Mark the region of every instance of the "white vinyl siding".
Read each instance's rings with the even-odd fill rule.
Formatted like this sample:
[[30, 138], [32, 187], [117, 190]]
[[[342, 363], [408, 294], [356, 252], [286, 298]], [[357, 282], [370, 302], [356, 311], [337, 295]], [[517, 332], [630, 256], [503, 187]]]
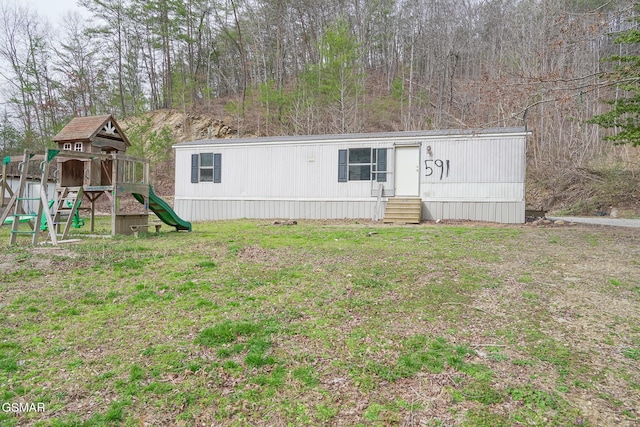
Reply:
[[[433, 140], [424, 143], [431, 147], [430, 154], [423, 148], [424, 160], [421, 165], [421, 195], [422, 199], [437, 200], [524, 200], [525, 162], [525, 138], [475, 138], [477, 139]], [[442, 168], [436, 166], [436, 161], [440, 161], [438, 165], [442, 164]], [[429, 176], [428, 167], [434, 170]]]
[[205, 197], [312, 198], [370, 198], [371, 181], [354, 181], [345, 186], [338, 182], [337, 147], [329, 145], [312, 146], [308, 145], [270, 145], [264, 146], [234, 145], [223, 148], [222, 155], [225, 164], [222, 180], [225, 185], [213, 187], [188, 185], [188, 177], [184, 173], [190, 169], [191, 154], [200, 154], [198, 149], [191, 148], [176, 151], [176, 195], [199, 198]]

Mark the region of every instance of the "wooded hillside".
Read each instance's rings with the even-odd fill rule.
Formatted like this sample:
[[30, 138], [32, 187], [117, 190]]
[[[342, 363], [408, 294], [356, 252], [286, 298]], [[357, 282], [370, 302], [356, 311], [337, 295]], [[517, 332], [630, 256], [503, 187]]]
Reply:
[[[313, 134], [454, 128], [479, 128], [526, 125], [531, 132], [528, 156], [528, 203], [542, 207], [567, 207], [588, 212], [600, 205], [619, 204], [633, 209], [637, 200], [637, 150], [630, 147], [616, 148], [603, 139], [603, 130], [586, 121], [609, 107], [601, 101], [625, 95], [616, 82], [608, 79], [605, 71], [616, 65], [602, 60], [616, 54], [634, 54], [638, 47], [613, 43], [616, 34], [634, 26], [635, 0], [323, 0], [78, 0], [91, 19], [70, 16], [56, 24], [11, 0], [0, 0], [0, 27], [1, 97], [6, 101], [0, 127], [3, 152], [44, 147], [70, 117], [114, 112], [119, 119], [170, 108], [187, 116], [204, 115], [224, 123], [234, 134], [245, 135]], [[169, 144], [181, 135], [161, 128], [140, 130], [138, 143], [142, 152], [154, 144]]]

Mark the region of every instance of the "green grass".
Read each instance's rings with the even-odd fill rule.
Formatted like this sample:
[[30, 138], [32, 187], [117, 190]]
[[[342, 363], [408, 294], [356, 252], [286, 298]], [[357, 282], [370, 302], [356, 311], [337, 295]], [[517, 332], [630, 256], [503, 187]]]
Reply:
[[[634, 367], [640, 356], [640, 330], [637, 326], [639, 274], [623, 256], [631, 240], [592, 229], [565, 228], [543, 229], [482, 225], [396, 227], [367, 223], [328, 223], [299, 221], [296, 227], [276, 227], [256, 220], [195, 224], [193, 233], [142, 234], [140, 238], [88, 239], [54, 249], [21, 244], [2, 250], [0, 262], [6, 269], [0, 277], [0, 402], [43, 402], [46, 412], [24, 414], [19, 423], [43, 426], [215, 425], [462, 425], [466, 426], [535, 425], [599, 425], [589, 414], [614, 412], [622, 421], [635, 422], [640, 373]], [[598, 410], [581, 414], [575, 395], [586, 395]], [[0, 413], [0, 425], [20, 425], [13, 415]], [[606, 378], [613, 378], [605, 396], [599, 393]], [[0, 228], [0, 238], [8, 239], [7, 228]], [[602, 309], [591, 301], [607, 300]], [[576, 332], [590, 330], [588, 337]]]

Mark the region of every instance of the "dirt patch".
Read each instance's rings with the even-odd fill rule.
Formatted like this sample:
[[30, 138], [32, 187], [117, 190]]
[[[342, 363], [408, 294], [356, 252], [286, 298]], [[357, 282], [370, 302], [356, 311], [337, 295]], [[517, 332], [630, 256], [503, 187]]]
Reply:
[[62, 258], [76, 259], [79, 256], [73, 251], [63, 247], [49, 247], [35, 247], [29, 248], [27, 254], [23, 253], [18, 254], [16, 253], [0, 254], [0, 271], [6, 274], [10, 274], [22, 270], [47, 270], [59, 265], [56, 260]]

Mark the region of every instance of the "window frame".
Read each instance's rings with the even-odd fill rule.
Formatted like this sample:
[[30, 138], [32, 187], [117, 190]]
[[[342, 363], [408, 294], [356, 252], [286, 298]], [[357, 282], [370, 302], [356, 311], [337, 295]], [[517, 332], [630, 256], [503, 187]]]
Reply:
[[[388, 152], [389, 148], [383, 147], [356, 147], [338, 150], [338, 182], [363, 181], [387, 182], [387, 176], [388, 172], [387, 167]], [[362, 150], [369, 150], [368, 155], [368, 161], [362, 161]], [[361, 173], [368, 168], [368, 173]], [[368, 175], [368, 178], [361, 177]], [[356, 171], [360, 169], [359, 173]]]
[[[195, 153], [191, 155], [191, 183], [221, 183], [221, 159], [222, 153], [206, 152], [204, 153]], [[206, 164], [203, 165], [203, 156], [211, 157], [211, 161], [207, 158]], [[202, 174], [204, 170], [205, 175]]]
[[199, 174], [199, 182], [213, 182], [213, 164], [214, 162], [213, 157], [213, 153], [200, 153]]
[[348, 165], [348, 181], [371, 181], [372, 164], [374, 148], [369, 147], [364, 147], [360, 148], [349, 148], [347, 159]]

